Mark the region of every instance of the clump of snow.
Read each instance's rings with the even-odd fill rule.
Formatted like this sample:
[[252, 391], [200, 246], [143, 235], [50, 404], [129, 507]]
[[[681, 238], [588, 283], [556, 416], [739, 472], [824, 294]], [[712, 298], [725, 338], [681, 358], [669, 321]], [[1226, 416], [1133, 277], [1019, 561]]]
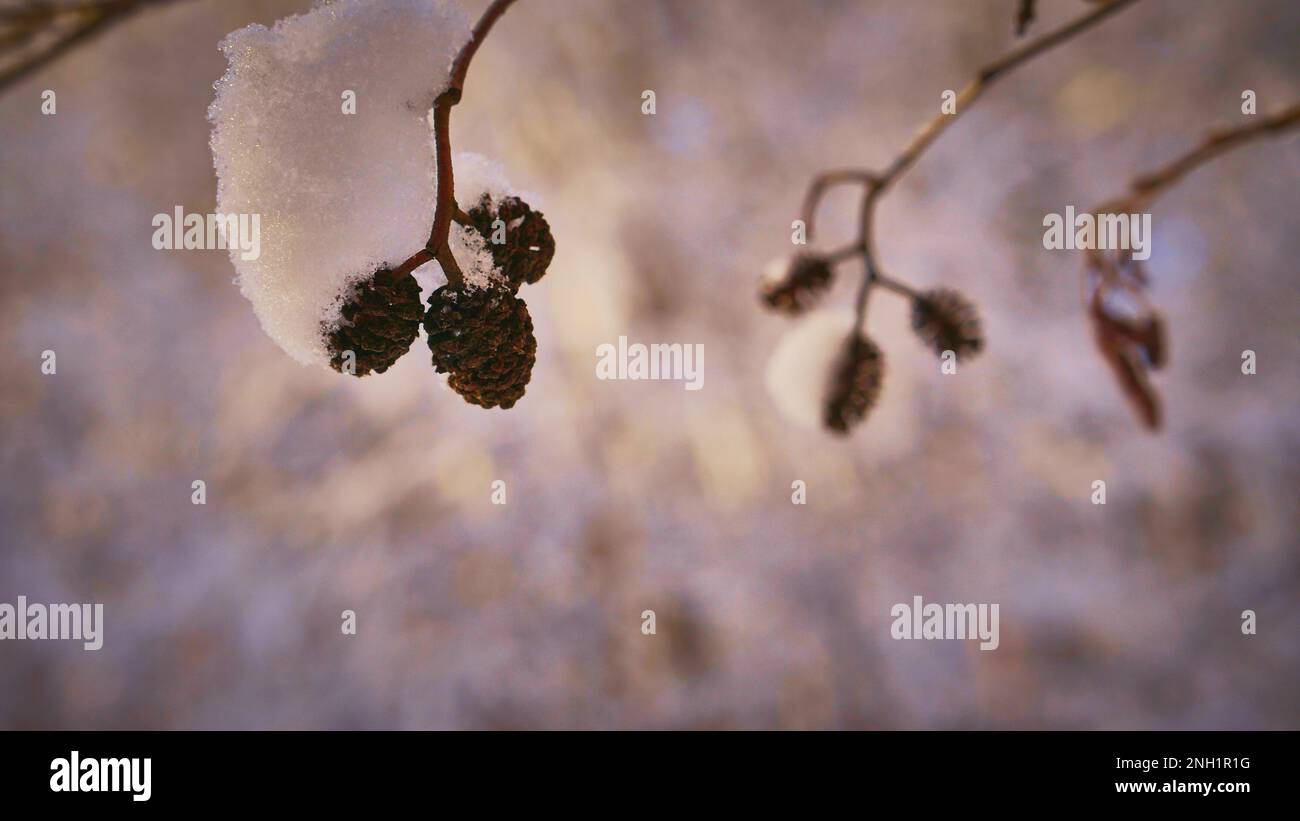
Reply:
[[506, 282], [505, 274], [497, 268], [486, 238], [475, 229], [453, 224], [449, 233], [449, 245], [460, 269], [466, 290], [472, 290]]
[[[356, 281], [367, 278], [380, 266], [395, 266], [423, 245], [432, 222], [436, 187], [427, 113], [437, 95], [447, 86], [452, 58], [469, 36], [469, 21], [447, 0], [338, 0], [277, 22], [271, 29], [255, 24], [227, 35], [220, 46], [230, 62], [208, 113], [214, 127], [211, 142], [218, 179], [218, 212], [261, 214], [261, 256], [253, 261], [231, 254], [241, 288], [269, 336], [300, 363], [328, 365], [322, 327], [337, 324], [341, 298]], [[355, 114], [344, 113], [345, 93], [355, 93]]]
[[[493, 204], [513, 194], [501, 165], [477, 153], [463, 152], [455, 155], [453, 165], [455, 172], [454, 185], [456, 201], [463, 210], [469, 210], [479, 205], [485, 194]], [[495, 265], [487, 238], [474, 229], [452, 224], [449, 236], [449, 246], [458, 263], [467, 289], [471, 290], [505, 282], [507, 278]]]
[[808, 314], [781, 338], [769, 358], [765, 373], [765, 387], [777, 410], [792, 423], [813, 430], [822, 426], [824, 406], [834, 366], [854, 325], [854, 313], [841, 309], [824, 309]]
[[479, 154], [470, 152], [459, 152], [454, 156], [455, 182], [455, 193], [457, 201], [463, 209], [468, 210], [478, 204], [483, 194], [487, 194], [494, 203], [510, 196], [521, 196], [510, 187], [501, 164]]

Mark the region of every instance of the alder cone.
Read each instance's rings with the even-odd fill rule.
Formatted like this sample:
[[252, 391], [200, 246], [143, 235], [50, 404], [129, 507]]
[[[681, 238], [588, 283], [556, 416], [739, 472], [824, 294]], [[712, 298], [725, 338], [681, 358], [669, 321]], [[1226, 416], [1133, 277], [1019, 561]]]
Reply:
[[911, 322], [915, 332], [939, 357], [949, 350], [954, 352], [958, 360], [968, 359], [982, 351], [984, 342], [980, 320], [974, 305], [958, 291], [941, 288], [927, 291], [917, 295], [913, 301]]
[[855, 332], [846, 342], [833, 366], [824, 411], [824, 425], [837, 434], [846, 434], [865, 419], [879, 398], [884, 372], [884, 360], [882, 352], [873, 341]]
[[[544, 276], [555, 252], [555, 244], [549, 225], [540, 212], [532, 210], [528, 204], [518, 197], [506, 197], [494, 205], [490, 197], [485, 193], [478, 204], [466, 213], [472, 225], [485, 239], [496, 267], [503, 271], [514, 291], [524, 284], [534, 284]], [[499, 233], [493, 225], [498, 219], [504, 223], [504, 231]], [[503, 233], [504, 242], [494, 242], [494, 235], [500, 239]]]
[[373, 373], [383, 373], [407, 351], [417, 335], [422, 313], [419, 285], [411, 274], [396, 275], [391, 269], [381, 268], [370, 279], [354, 286], [342, 307], [340, 324], [325, 334], [332, 368], [342, 373], [347, 365], [346, 352], [351, 351], [355, 358], [353, 375], [360, 377]]
[[430, 296], [424, 322], [433, 364], [437, 372], [450, 374], [449, 385], [468, 402], [487, 408], [510, 408], [524, 395], [536, 357], [536, 340], [530, 315], [525, 302], [504, 288], [459, 289], [445, 284]]
[[804, 312], [816, 303], [832, 284], [833, 271], [829, 261], [825, 257], [814, 254], [798, 254], [788, 260], [773, 264], [784, 263], [779, 271], [767, 273], [760, 290], [760, 298], [767, 307], [775, 312], [793, 316]]

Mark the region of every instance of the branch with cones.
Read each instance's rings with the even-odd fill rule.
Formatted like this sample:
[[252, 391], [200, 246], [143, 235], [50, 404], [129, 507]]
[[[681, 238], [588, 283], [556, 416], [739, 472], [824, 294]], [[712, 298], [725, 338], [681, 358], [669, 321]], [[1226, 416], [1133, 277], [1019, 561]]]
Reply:
[[866, 418], [878, 397], [884, 374], [884, 358], [878, 346], [866, 335], [866, 312], [870, 294], [877, 287], [910, 300], [912, 326], [920, 338], [941, 357], [966, 361], [980, 352], [985, 342], [976, 308], [963, 294], [945, 287], [922, 291], [884, 273], [875, 246], [874, 218], [877, 203], [938, 137], [1001, 77], [1108, 18], [1138, 0], [1110, 0], [1066, 24], [1029, 41], [980, 69], [972, 80], [957, 94], [951, 114], [942, 112], [926, 123], [883, 171], [840, 169], [815, 176], [804, 199], [801, 214], [807, 242], [813, 239], [816, 210], [824, 193], [833, 186], [854, 185], [862, 188], [858, 236], [850, 246], [829, 253], [803, 252], [769, 266], [759, 290], [764, 306], [784, 315], [798, 315], [819, 302], [833, 284], [836, 264], [859, 257], [864, 262], [864, 275], [856, 295], [854, 325], [830, 374], [822, 404], [824, 426], [835, 433], [845, 434]]

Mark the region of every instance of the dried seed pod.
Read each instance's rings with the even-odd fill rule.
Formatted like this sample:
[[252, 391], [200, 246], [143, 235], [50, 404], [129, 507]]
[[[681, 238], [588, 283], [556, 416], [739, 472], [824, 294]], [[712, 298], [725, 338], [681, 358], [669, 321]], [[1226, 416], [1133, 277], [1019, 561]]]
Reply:
[[831, 286], [833, 277], [833, 270], [827, 257], [810, 253], [801, 253], [788, 258], [775, 260], [767, 267], [760, 288], [760, 298], [767, 307], [776, 312], [792, 316], [800, 314], [812, 307]]
[[390, 269], [381, 268], [370, 279], [354, 285], [341, 310], [341, 319], [337, 327], [325, 330], [331, 366], [341, 372], [349, 371], [359, 377], [372, 373], [383, 373], [407, 351], [417, 335], [422, 313], [419, 285], [411, 274], [396, 275]]
[[536, 339], [530, 332], [517, 347], [503, 352], [482, 367], [474, 370], [456, 372], [450, 376], [448, 384], [468, 402], [486, 408], [500, 407], [505, 410], [511, 408], [525, 393], [536, 358]]
[[450, 373], [449, 385], [467, 401], [485, 407], [510, 408], [524, 394], [536, 357], [536, 342], [530, 315], [524, 302], [505, 288], [459, 289], [447, 285], [439, 288], [430, 297], [424, 323], [435, 369], [441, 373]]
[[1158, 430], [1162, 422], [1162, 405], [1160, 397], [1150, 379], [1150, 371], [1162, 367], [1167, 360], [1167, 347], [1163, 319], [1154, 312], [1139, 320], [1118, 316], [1108, 312], [1099, 290], [1094, 296], [1089, 313], [1098, 350], [1112, 370], [1121, 388], [1145, 426], [1150, 430]]
[[958, 360], [967, 359], [981, 352], [984, 342], [980, 321], [975, 307], [958, 291], [941, 288], [922, 292], [913, 299], [912, 310], [912, 327], [921, 339], [940, 356], [949, 349], [954, 352]]
[[515, 196], [506, 197], [495, 203], [485, 193], [480, 200], [466, 215], [476, 231], [484, 237], [496, 267], [504, 272], [513, 290], [517, 290], [522, 284], [535, 284], [545, 274], [555, 252], [555, 243], [548, 224], [541, 212], [532, 210], [526, 202]]
[[847, 434], [855, 426], [865, 419], [879, 397], [884, 375], [884, 355], [875, 343], [855, 331], [846, 341], [833, 367], [824, 404], [824, 423], [829, 430], [841, 434]]

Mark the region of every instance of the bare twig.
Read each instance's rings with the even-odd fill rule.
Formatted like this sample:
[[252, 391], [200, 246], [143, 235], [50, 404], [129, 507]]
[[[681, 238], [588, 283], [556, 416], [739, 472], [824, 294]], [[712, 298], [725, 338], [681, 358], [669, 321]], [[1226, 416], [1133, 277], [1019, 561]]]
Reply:
[[[47, 66], [144, 7], [171, 2], [175, 0], [99, 0], [99, 2], [75, 2], [71, 3], [41, 2], [0, 10], [0, 57], [6, 58], [16, 54], [13, 64], [0, 69], [0, 93]], [[20, 53], [27, 44], [48, 35], [55, 36], [52, 41], [29, 54]], [[70, 26], [63, 23], [70, 19], [76, 19]]]
[[881, 188], [888, 188], [908, 169], [931, 144], [1001, 77], [1026, 62], [1094, 26], [1113, 14], [1132, 4], [1138, 0], [1112, 0], [1057, 29], [1028, 42], [979, 70], [974, 78], [957, 94], [955, 114], [937, 114], [920, 130], [880, 177]]
[[493, 0], [474, 27], [470, 39], [464, 46], [453, 62], [449, 90], [445, 93], [454, 95], [453, 105], [460, 100], [462, 93], [469, 64], [483, 40], [497, 21], [516, 0]]
[[808, 188], [801, 211], [801, 219], [805, 227], [805, 239], [812, 241], [816, 209], [827, 189], [836, 185], [848, 183], [870, 183], [873, 179], [870, 172], [854, 169], [844, 169], [824, 172], [814, 177]]
[[1092, 27], [1137, 0], [1111, 0], [1055, 30], [1029, 41], [981, 69], [956, 97], [954, 114], [940, 113], [927, 122], [904, 147], [882, 173], [865, 170], [838, 170], [817, 176], [810, 187], [803, 210], [807, 224], [807, 236], [812, 237], [812, 213], [824, 189], [830, 185], [845, 182], [858, 182], [864, 186], [858, 239], [865, 264], [865, 275], [855, 300], [855, 329], [860, 332], [864, 324], [868, 294], [873, 285], [878, 284], [904, 296], [915, 297], [915, 291], [896, 281], [886, 281], [881, 275], [874, 243], [873, 225], [876, 205], [879, 199], [917, 160], [938, 137], [1002, 76], [1039, 55]]
[[[1161, 397], [1150, 380], [1150, 371], [1162, 368], [1169, 357], [1163, 317], [1146, 296], [1147, 278], [1142, 264], [1125, 251], [1110, 253], [1089, 249], [1084, 267], [1081, 294], [1099, 353], [1113, 371], [1118, 384], [1145, 426], [1154, 431], [1162, 425]], [[1213, 131], [1190, 150], [1155, 171], [1134, 178], [1128, 193], [1091, 209], [1093, 214], [1138, 213], [1144, 211], [1155, 199], [1181, 181], [1189, 172], [1230, 150], [1260, 137], [1279, 134], [1300, 124], [1300, 102], [1269, 115], [1263, 115], [1239, 127]], [[1120, 292], [1139, 307], [1136, 317], [1120, 306], [1126, 301], [1111, 299]]]
[[434, 221], [424, 250], [438, 260], [452, 285], [462, 285], [463, 277], [448, 247], [448, 237], [451, 223], [458, 208], [454, 198], [454, 174], [449, 133], [451, 108], [460, 102], [469, 65], [480, 44], [497, 21], [516, 0], [493, 0], [474, 27], [469, 40], [462, 48], [453, 62], [449, 87], [435, 100], [433, 121], [437, 172], [437, 201]]
[[1296, 103], [1270, 115], [1261, 115], [1249, 124], [1238, 127], [1213, 131], [1195, 148], [1158, 170], [1142, 175], [1135, 179], [1131, 186], [1134, 197], [1140, 197], [1145, 202], [1149, 202], [1174, 185], [1194, 169], [1227, 151], [1259, 137], [1277, 134], [1300, 124], [1300, 103]]
[[1017, 12], [1016, 25], [1016, 32], [1017, 36], [1023, 36], [1035, 18], [1035, 12], [1036, 0], [1019, 0]]
[[[1094, 207], [1090, 212], [1094, 214], [1140, 212], [1198, 167], [1234, 148], [1261, 137], [1280, 134], [1300, 125], [1300, 101], [1269, 115], [1261, 115], [1243, 126], [1213, 130], [1196, 146], [1158, 169], [1135, 177], [1127, 193]], [[1112, 267], [1098, 265], [1099, 252], [1093, 250], [1090, 254], [1090, 269], [1096, 269], [1111, 282], [1135, 293], [1142, 291], [1145, 281], [1139, 267], [1135, 276], [1106, 276], [1105, 272]]]
[[[977, 309], [960, 292], [942, 287], [922, 291], [883, 273], [876, 250], [875, 214], [880, 200], [938, 138], [1002, 76], [1095, 25], [1138, 0], [1102, 0], [1096, 7], [1063, 26], [1024, 43], [981, 69], [939, 113], [924, 124], [883, 170], [840, 169], [823, 172], [812, 179], [801, 206], [805, 244], [813, 239], [815, 214], [825, 192], [834, 185], [853, 184], [861, 186], [858, 235], [853, 245], [827, 253], [800, 253], [789, 258], [780, 276], [766, 277], [760, 289], [760, 300], [771, 309], [788, 314], [799, 313], [829, 287], [832, 280], [831, 267], [855, 256], [863, 259], [863, 275], [856, 293], [852, 330], [830, 375], [832, 387], [823, 399], [824, 421], [829, 429], [842, 433], [865, 417], [878, 394], [883, 364], [879, 349], [866, 333], [866, 313], [872, 289], [879, 287], [911, 301], [913, 331], [943, 359], [975, 356], [984, 346]], [[1035, 4], [1027, 1], [1020, 4], [1018, 21], [1021, 33], [1034, 16]], [[1130, 336], [1148, 340], [1158, 335], [1159, 327], [1137, 329]]]

